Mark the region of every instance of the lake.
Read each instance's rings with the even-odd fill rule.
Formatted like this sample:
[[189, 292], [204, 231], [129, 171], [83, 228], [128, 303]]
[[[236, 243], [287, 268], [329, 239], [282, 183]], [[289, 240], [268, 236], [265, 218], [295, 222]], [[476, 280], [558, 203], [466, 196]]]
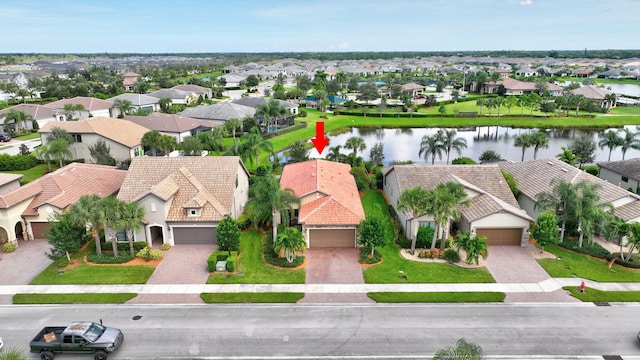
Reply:
[[[385, 166], [394, 161], [410, 160], [416, 163], [424, 163], [425, 159], [418, 156], [421, 140], [424, 135], [433, 135], [440, 129], [436, 128], [377, 129], [357, 128], [352, 128], [349, 132], [334, 136], [328, 136], [330, 140], [329, 144], [320, 157], [314, 147], [309, 153], [311, 158], [324, 158], [328, 153], [328, 148], [338, 145], [344, 146], [347, 139], [353, 136], [361, 137], [367, 146], [366, 150], [360, 154], [365, 160], [369, 160], [369, 152], [374, 144], [380, 142], [384, 144]], [[505, 127], [488, 127], [484, 126], [467, 129], [459, 129], [457, 136], [467, 140], [467, 148], [462, 150], [460, 155], [454, 152], [450, 156], [450, 160], [462, 156], [471, 158], [476, 161], [485, 150], [493, 150], [500, 154], [505, 160], [516, 161], [521, 161], [522, 149], [514, 146], [515, 137], [523, 133], [532, 133], [537, 129], [524, 129]], [[585, 132], [591, 135], [597, 143], [599, 139], [598, 133], [594, 131], [568, 130], [551, 129], [546, 132], [550, 135], [549, 148], [545, 149], [539, 149], [537, 159], [554, 158], [561, 152], [561, 147], [568, 147], [574, 138]], [[609, 152], [608, 148], [602, 149], [596, 148], [596, 162], [607, 161]], [[640, 150], [628, 149], [625, 159], [640, 157]], [[612, 152], [611, 161], [622, 160], [622, 154], [619, 148]], [[533, 148], [528, 148], [525, 154], [525, 160], [533, 160]], [[445, 164], [447, 154], [443, 154], [443, 160], [436, 159], [436, 164]], [[348, 154], [350, 150], [342, 149], [341, 153]], [[636, 131], [636, 126], [629, 126], [631, 130]]]

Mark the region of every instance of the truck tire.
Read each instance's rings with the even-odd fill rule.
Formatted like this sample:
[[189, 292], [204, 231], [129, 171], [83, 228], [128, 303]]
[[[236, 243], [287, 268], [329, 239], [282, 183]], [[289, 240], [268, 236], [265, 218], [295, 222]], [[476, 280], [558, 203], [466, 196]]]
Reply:
[[105, 351], [101, 350], [99, 350], [94, 353], [94, 360], [106, 360], [108, 356], [108, 355]]
[[55, 356], [53, 352], [45, 350], [40, 353], [40, 359], [43, 360], [53, 360]]

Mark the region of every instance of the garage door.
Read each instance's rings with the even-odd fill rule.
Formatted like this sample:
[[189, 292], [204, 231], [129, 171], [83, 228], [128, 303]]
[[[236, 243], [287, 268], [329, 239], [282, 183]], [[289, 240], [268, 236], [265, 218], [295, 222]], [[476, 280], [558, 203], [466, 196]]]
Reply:
[[521, 244], [522, 228], [487, 228], [485, 229], [476, 229], [476, 235], [486, 237], [488, 245], [497, 246], [520, 246]]
[[34, 239], [44, 239], [45, 237], [45, 233], [49, 228], [50, 230], [50, 226], [48, 222], [33, 222], [32, 221], [31, 226], [33, 233]]
[[182, 244], [217, 244], [217, 237], [216, 228], [212, 227], [201, 227], [187, 228], [173, 227], [174, 243], [175, 245]]
[[346, 247], [355, 248], [355, 229], [312, 229], [309, 231], [310, 241], [310, 248], [329, 247]]

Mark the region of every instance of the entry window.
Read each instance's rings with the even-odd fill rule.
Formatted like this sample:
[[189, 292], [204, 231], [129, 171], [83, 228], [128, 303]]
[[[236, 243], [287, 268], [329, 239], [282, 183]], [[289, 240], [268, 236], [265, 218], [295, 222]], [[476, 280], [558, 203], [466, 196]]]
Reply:
[[430, 227], [435, 229], [435, 223], [431, 221], [422, 221], [420, 222], [419, 223], [419, 227]]
[[199, 217], [201, 213], [201, 209], [197, 208], [188, 208], [187, 211], [187, 216], [192, 217]]
[[82, 139], [81, 134], [71, 134], [74, 140], [74, 142], [81, 143], [82, 141]]

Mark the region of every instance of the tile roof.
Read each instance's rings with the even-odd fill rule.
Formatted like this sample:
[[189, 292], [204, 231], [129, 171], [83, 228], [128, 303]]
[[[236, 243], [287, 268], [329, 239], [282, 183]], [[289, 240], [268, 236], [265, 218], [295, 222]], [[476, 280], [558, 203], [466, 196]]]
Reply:
[[[254, 108], [258, 108], [261, 105], [267, 103], [272, 100], [261, 96], [250, 96], [242, 98], [236, 99], [231, 101], [232, 103], [247, 106]], [[298, 107], [298, 105], [287, 101], [279, 100], [281, 99], [276, 99], [279, 105], [287, 109], [294, 108]]]
[[21, 178], [25, 175], [19, 174], [6, 173], [0, 172], [0, 173], [0, 186], [7, 184], [16, 180], [22, 179]]
[[507, 212], [526, 219], [533, 221], [520, 207], [505, 180], [498, 166], [494, 164], [486, 165], [396, 165], [388, 169], [386, 174], [395, 171], [399, 192], [419, 186], [425, 189], [435, 188], [438, 184], [446, 182], [455, 182], [460, 184], [468, 190], [470, 202], [469, 206], [460, 209], [463, 217], [469, 221], [474, 221], [499, 212]]
[[177, 85], [172, 87], [172, 89], [182, 90], [183, 91], [192, 92], [198, 94], [207, 94], [213, 91], [209, 88], [191, 84], [186, 84], [184, 85]]
[[49, 122], [40, 129], [38, 133], [50, 133], [56, 127], [63, 129], [70, 133], [78, 133], [97, 134], [103, 137], [124, 145], [130, 148], [140, 145], [142, 136], [150, 130], [146, 128], [130, 121], [120, 119], [101, 117], [93, 117], [95, 118], [84, 119], [76, 121], [54, 122]]
[[[533, 82], [525, 82], [521, 81], [508, 77], [501, 80], [496, 83], [504, 85], [505, 89], [510, 90], [535, 91], [537, 91], [536, 84]], [[551, 83], [547, 83], [547, 90], [552, 91], [561, 91], [564, 89], [561, 87]]]
[[221, 124], [210, 121], [202, 120], [175, 114], [167, 114], [154, 112], [146, 116], [125, 116], [124, 120], [130, 121], [151, 130], [161, 132], [180, 133], [200, 128], [210, 129]]
[[96, 195], [104, 197], [114, 194], [119, 190], [128, 172], [109, 166], [80, 163], [72, 163], [44, 176], [6, 194], [0, 195], [0, 208], [9, 208], [28, 199], [32, 199], [30, 204], [22, 214], [26, 216], [38, 214], [38, 208], [45, 204], [49, 204], [60, 209], [65, 209], [74, 203], [83, 195]]
[[254, 116], [256, 111], [253, 107], [237, 104], [230, 102], [223, 102], [211, 105], [203, 105], [195, 107], [190, 107], [181, 112], [180, 115], [201, 119], [226, 121], [232, 118], [241, 119], [239, 120]]
[[606, 202], [612, 202], [631, 197], [630, 199], [638, 198], [626, 190], [612, 184], [604, 180], [576, 168], [556, 159], [540, 159], [521, 162], [509, 162], [505, 161], [497, 163], [500, 168], [511, 174], [516, 178], [520, 192], [535, 201], [538, 194], [545, 192], [551, 193], [553, 189], [552, 180], [559, 179], [574, 183], [585, 181], [592, 184], [597, 184], [601, 186], [599, 193], [601, 201]]
[[[118, 199], [125, 201], [137, 201], [151, 194], [171, 203], [165, 220], [170, 221], [184, 221], [203, 222], [218, 221], [231, 212], [239, 164], [244, 168], [239, 157], [231, 156], [183, 157], [178, 158], [158, 157], [137, 157], [132, 160], [127, 176], [118, 195]], [[187, 207], [201, 208], [201, 213], [200, 217], [188, 217], [185, 208]]]
[[571, 93], [575, 95], [582, 95], [588, 99], [602, 100], [608, 95], [613, 94], [613, 92], [607, 90], [593, 85], [587, 85], [571, 90]]
[[56, 108], [43, 105], [29, 104], [19, 104], [14, 106], [0, 110], [0, 116], [6, 115], [8, 113], [12, 110], [20, 111], [24, 111], [28, 115], [37, 120], [40, 119], [52, 118], [59, 114], [64, 114], [61, 110]]
[[185, 99], [192, 94], [192, 92], [182, 91], [184, 90], [172, 89], [162, 89], [155, 91], [148, 94], [147, 95], [158, 98], [159, 99], [165, 98], [174, 99]]
[[316, 159], [298, 163], [285, 165], [280, 181], [280, 185], [282, 189], [291, 188], [297, 197], [302, 197], [316, 192], [322, 196], [317, 199], [302, 206], [299, 215], [299, 221], [309, 225], [355, 225], [365, 218], [364, 212], [354, 178], [350, 173], [351, 165]]
[[619, 161], [601, 162], [596, 164], [601, 167], [612, 171], [617, 173], [621, 175], [635, 180], [640, 181], [640, 158], [631, 159]]
[[127, 100], [131, 102], [133, 106], [151, 105], [159, 103], [159, 99], [145, 94], [125, 93], [108, 99], [108, 101], [114, 102], [114, 101], [119, 99], [123, 100]]
[[113, 108], [113, 102], [105, 100], [95, 98], [91, 97], [75, 97], [68, 99], [63, 99], [46, 104], [46, 106], [59, 109], [64, 109], [64, 106], [68, 104], [80, 104], [84, 106], [84, 110], [91, 111]]

